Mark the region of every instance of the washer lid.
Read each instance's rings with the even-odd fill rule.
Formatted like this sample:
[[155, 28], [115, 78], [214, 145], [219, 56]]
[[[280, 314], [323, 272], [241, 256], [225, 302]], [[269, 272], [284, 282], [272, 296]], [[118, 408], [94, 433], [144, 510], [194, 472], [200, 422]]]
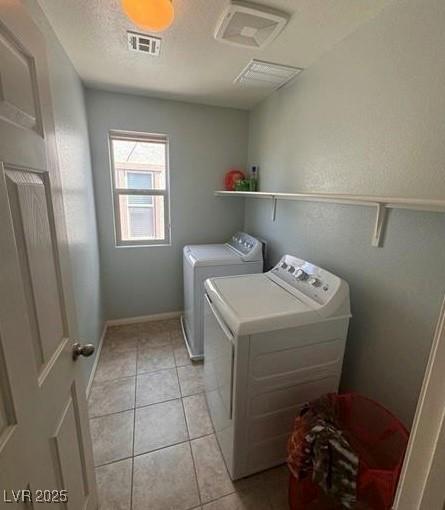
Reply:
[[232, 332], [236, 335], [245, 335], [311, 323], [321, 319], [315, 308], [304, 302], [264, 274], [254, 274], [237, 276], [214, 278], [206, 280], [205, 287], [211, 301]]
[[184, 247], [184, 256], [190, 261], [193, 266], [214, 266], [218, 265], [241, 264], [243, 261], [241, 255], [227, 244], [209, 244], [205, 245], [192, 245]]

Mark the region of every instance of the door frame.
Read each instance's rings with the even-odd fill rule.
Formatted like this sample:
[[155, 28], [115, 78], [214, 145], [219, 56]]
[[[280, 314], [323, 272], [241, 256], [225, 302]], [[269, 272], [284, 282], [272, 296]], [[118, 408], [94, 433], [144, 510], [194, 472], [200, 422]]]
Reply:
[[445, 434], [445, 360], [445, 296], [436, 326], [428, 362], [418, 402], [400, 478], [394, 503], [393, 510], [431, 510], [433, 502], [438, 502], [440, 498], [444, 499], [444, 493], [443, 486], [434, 482], [438, 474], [439, 465], [444, 461], [438, 461], [440, 454], [444, 457], [445, 453], [441, 447]]

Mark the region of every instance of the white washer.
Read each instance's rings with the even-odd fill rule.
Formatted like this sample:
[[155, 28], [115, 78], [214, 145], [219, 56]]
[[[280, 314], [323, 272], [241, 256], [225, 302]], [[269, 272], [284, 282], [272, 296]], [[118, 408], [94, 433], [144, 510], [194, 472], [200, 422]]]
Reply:
[[184, 315], [181, 319], [183, 332], [188, 351], [191, 359], [196, 360], [203, 358], [203, 324], [204, 302], [204, 281], [208, 278], [216, 276], [236, 275], [263, 272], [262, 243], [257, 239], [243, 232], [235, 233], [229, 242], [222, 244], [192, 245], [184, 246], [183, 253], [184, 297]]
[[231, 479], [238, 479], [282, 463], [286, 460], [286, 446], [295, 418], [303, 404], [326, 393], [338, 391], [350, 314], [349, 289], [347, 283], [338, 277], [301, 259], [286, 254], [271, 271], [262, 274], [208, 279], [205, 283], [206, 294], [205, 313], [205, 361], [204, 366], [206, 395], [213, 424]]

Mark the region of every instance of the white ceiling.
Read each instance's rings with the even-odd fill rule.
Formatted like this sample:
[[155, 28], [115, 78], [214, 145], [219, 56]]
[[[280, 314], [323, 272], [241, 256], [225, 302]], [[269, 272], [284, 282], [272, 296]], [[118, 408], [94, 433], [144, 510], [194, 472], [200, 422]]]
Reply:
[[126, 33], [128, 29], [138, 30], [122, 12], [119, 0], [38, 0], [83, 81], [93, 87], [223, 106], [250, 108], [264, 97], [264, 91], [234, 85], [233, 81], [251, 58], [255, 58], [290, 65], [307, 68], [325, 52], [388, 4], [392, 0], [272, 0], [257, 2], [283, 10], [292, 15], [291, 20], [276, 40], [263, 50], [244, 49], [217, 42], [212, 35], [227, 0], [173, 0], [176, 15], [173, 25], [161, 34], [162, 40], [161, 56], [157, 58], [128, 51]]

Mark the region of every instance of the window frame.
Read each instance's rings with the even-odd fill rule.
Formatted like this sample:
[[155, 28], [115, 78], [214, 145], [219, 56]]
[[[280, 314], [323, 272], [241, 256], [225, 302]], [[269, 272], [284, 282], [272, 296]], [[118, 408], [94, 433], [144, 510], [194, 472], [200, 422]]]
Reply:
[[[109, 130], [108, 136], [111, 180], [114, 216], [113, 214], [115, 242], [116, 247], [136, 247], [167, 246], [171, 246], [171, 227], [170, 204], [170, 178], [169, 155], [169, 139], [167, 135], [160, 134], [120, 131], [118, 130]], [[116, 171], [113, 150], [113, 140], [160, 143], [165, 145], [165, 189], [136, 189], [120, 188], [116, 187]], [[154, 197], [159, 196], [164, 197], [164, 235], [162, 239], [143, 239], [123, 240], [121, 228], [120, 199], [121, 195], [127, 196], [136, 195], [140, 196], [145, 195]], [[155, 209], [154, 200], [153, 202], [153, 209]]]

